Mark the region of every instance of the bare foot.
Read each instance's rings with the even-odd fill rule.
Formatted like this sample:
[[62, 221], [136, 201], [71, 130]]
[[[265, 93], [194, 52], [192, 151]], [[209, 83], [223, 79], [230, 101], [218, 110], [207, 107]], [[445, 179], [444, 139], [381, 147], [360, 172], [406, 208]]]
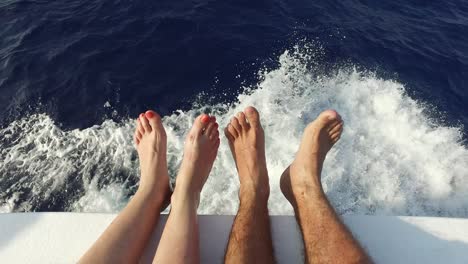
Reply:
[[228, 139], [230, 148], [235, 161], [239, 176], [240, 184], [240, 196], [253, 194], [261, 196], [267, 200], [270, 192], [269, 185], [268, 174], [266, 165], [264, 132], [260, 122], [259, 112], [253, 107], [247, 107], [243, 112], [239, 112], [231, 121], [225, 130], [225, 134]]
[[203, 114], [196, 118], [192, 127], [186, 138], [184, 149], [184, 154], [182, 164], [176, 180], [176, 187], [175, 192], [181, 190], [184, 192], [188, 192], [189, 195], [193, 195], [197, 206], [199, 201], [199, 195], [208, 177], [214, 163], [220, 143], [218, 127], [215, 117], [211, 117], [205, 114]]
[[169, 180], [166, 155], [167, 149], [167, 141], [166, 134], [159, 115], [153, 111], [149, 110], [144, 115], [142, 112], [137, 120], [137, 127], [135, 132], [134, 139], [139, 157], [141, 174], [139, 188], [139, 190], [153, 194], [156, 200], [163, 203], [162, 211], [168, 206], [170, 199], [170, 193]]
[[326, 110], [319, 115], [316, 119], [307, 126], [304, 132], [301, 144], [293, 162], [283, 173], [280, 182], [280, 186], [283, 193], [290, 203], [295, 207], [295, 201], [298, 196], [306, 194], [323, 193], [321, 182], [321, 170], [327, 153], [340, 138], [343, 128], [343, 122], [339, 114], [333, 110]]

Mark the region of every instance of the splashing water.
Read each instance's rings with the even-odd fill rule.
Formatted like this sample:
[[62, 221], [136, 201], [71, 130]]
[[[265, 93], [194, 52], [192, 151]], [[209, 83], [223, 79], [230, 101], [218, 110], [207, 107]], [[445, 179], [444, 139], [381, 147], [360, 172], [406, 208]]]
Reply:
[[[309, 67], [313, 58], [296, 49], [281, 54], [278, 69], [261, 72], [259, 83], [238, 96], [238, 101], [232, 104], [202, 105], [188, 111], [181, 111], [163, 118], [168, 137], [168, 159], [171, 177], [175, 177], [181, 159], [184, 137], [196, 115], [208, 109], [216, 115], [221, 127], [227, 124], [231, 116], [251, 104], [259, 110], [266, 135], [266, 150], [271, 189], [269, 204], [270, 214], [292, 214], [292, 208], [280, 192], [279, 179], [282, 172], [294, 158], [304, 128], [322, 111], [328, 108], [336, 109], [345, 120], [345, 129], [340, 141], [328, 154], [323, 170], [322, 181], [326, 193], [340, 214], [370, 214], [468, 217], [468, 149], [462, 144], [462, 128], [438, 126], [425, 113], [428, 109], [406, 95], [402, 84], [392, 80], [383, 80], [374, 75], [345, 67], [328, 76], [314, 74]], [[132, 140], [134, 121], [124, 120], [118, 123], [111, 121], [82, 130], [61, 131], [47, 115], [37, 114], [13, 122], [0, 131], [0, 175], [1, 179], [0, 212], [48, 210], [51, 204], [66, 211], [118, 212], [138, 186], [138, 159]], [[218, 156], [202, 194], [199, 210], [200, 214], [235, 214], [238, 204], [238, 181], [235, 166], [226, 140], [223, 136]]]

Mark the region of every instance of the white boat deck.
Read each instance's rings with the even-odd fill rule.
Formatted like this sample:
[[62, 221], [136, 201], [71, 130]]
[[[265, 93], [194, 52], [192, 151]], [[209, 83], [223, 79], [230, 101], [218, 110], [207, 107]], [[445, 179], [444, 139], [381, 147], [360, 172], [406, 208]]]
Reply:
[[[345, 216], [344, 220], [375, 261], [377, 263], [468, 263], [468, 219], [416, 217], [349, 216]], [[69, 263], [76, 262], [114, 218], [115, 214], [46, 213], [19, 213], [17, 214], [0, 214], [0, 259], [2, 263]], [[222, 263], [225, 248], [234, 216], [200, 216], [201, 263]], [[297, 228], [295, 219], [291, 216], [271, 216], [275, 253], [279, 263], [302, 263], [303, 259], [301, 238]], [[154, 232], [152, 242], [148, 245], [142, 263], [150, 263], [156, 249], [159, 237], [166, 219], [164, 214], [158, 227]]]

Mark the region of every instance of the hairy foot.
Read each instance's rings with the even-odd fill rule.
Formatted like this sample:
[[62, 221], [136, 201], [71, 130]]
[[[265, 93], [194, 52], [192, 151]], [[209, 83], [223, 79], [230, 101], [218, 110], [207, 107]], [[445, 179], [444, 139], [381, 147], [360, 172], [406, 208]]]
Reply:
[[186, 138], [184, 149], [184, 154], [182, 163], [176, 182], [175, 193], [179, 191], [193, 195], [197, 206], [198, 205], [199, 199], [199, 195], [208, 177], [214, 163], [220, 143], [218, 125], [214, 116], [211, 117], [205, 114], [203, 114], [196, 118], [192, 127]]
[[307, 126], [304, 132], [301, 144], [293, 162], [283, 173], [280, 182], [280, 186], [283, 193], [292, 205], [295, 206], [296, 197], [306, 194], [323, 193], [321, 182], [321, 172], [324, 160], [328, 152], [339, 139], [343, 129], [343, 122], [339, 114], [333, 110], [326, 110], [319, 115], [316, 119]]
[[144, 115], [142, 112], [137, 120], [137, 127], [135, 131], [134, 139], [139, 157], [141, 174], [139, 188], [139, 190], [153, 194], [157, 200], [163, 203], [162, 210], [164, 210], [168, 205], [170, 201], [170, 193], [169, 180], [166, 155], [167, 149], [167, 141], [166, 134], [159, 115], [153, 111], [149, 110]]
[[225, 134], [228, 140], [231, 151], [235, 161], [239, 176], [240, 184], [240, 196], [247, 195], [260, 195], [267, 200], [269, 195], [269, 185], [268, 174], [266, 165], [264, 132], [260, 122], [259, 112], [253, 107], [247, 107], [243, 112], [239, 112], [231, 121], [225, 129]]

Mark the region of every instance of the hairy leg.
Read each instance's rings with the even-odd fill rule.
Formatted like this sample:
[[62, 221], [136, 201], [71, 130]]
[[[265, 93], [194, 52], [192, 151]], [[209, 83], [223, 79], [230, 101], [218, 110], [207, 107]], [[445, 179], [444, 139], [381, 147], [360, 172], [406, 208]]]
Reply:
[[171, 199], [171, 210], [165, 227], [153, 262], [158, 263], [200, 263], [199, 246], [199, 239], [197, 213], [200, 193], [208, 177], [215, 159], [220, 142], [219, 137], [218, 126], [214, 118], [205, 114], [198, 117], [195, 121], [193, 126], [186, 139], [182, 164], [176, 180], [176, 186]]
[[237, 114], [231, 121], [225, 131], [236, 165], [239, 174], [240, 186], [239, 196], [240, 200], [240, 205], [231, 232], [225, 257], [225, 263], [271, 263], [275, 262], [273, 254], [273, 250], [267, 204], [270, 190], [265, 155], [264, 133], [259, 120], [259, 115], [256, 109], [252, 107], [248, 107], [244, 111]]
[[129, 203], [93, 245], [78, 262], [83, 263], [134, 263], [138, 262], [151, 235], [154, 228], [158, 221], [160, 212], [168, 205], [170, 194], [166, 155], [167, 144], [165, 131], [161, 122], [161, 118], [154, 111], [148, 111], [144, 114], [141, 114], [137, 122], [138, 123], [134, 138], [140, 160], [141, 176], [139, 189]]
[[321, 113], [317, 119], [310, 124], [305, 130], [299, 150], [293, 163], [286, 169], [281, 178], [281, 190], [294, 208], [297, 220], [300, 226], [304, 242], [306, 263], [371, 263], [370, 259], [359, 244], [354, 238], [351, 233], [341, 221], [328, 201], [323, 191], [321, 183], [321, 171], [326, 155], [331, 148], [340, 138], [344, 126], [340, 116], [334, 110], [328, 110]]

